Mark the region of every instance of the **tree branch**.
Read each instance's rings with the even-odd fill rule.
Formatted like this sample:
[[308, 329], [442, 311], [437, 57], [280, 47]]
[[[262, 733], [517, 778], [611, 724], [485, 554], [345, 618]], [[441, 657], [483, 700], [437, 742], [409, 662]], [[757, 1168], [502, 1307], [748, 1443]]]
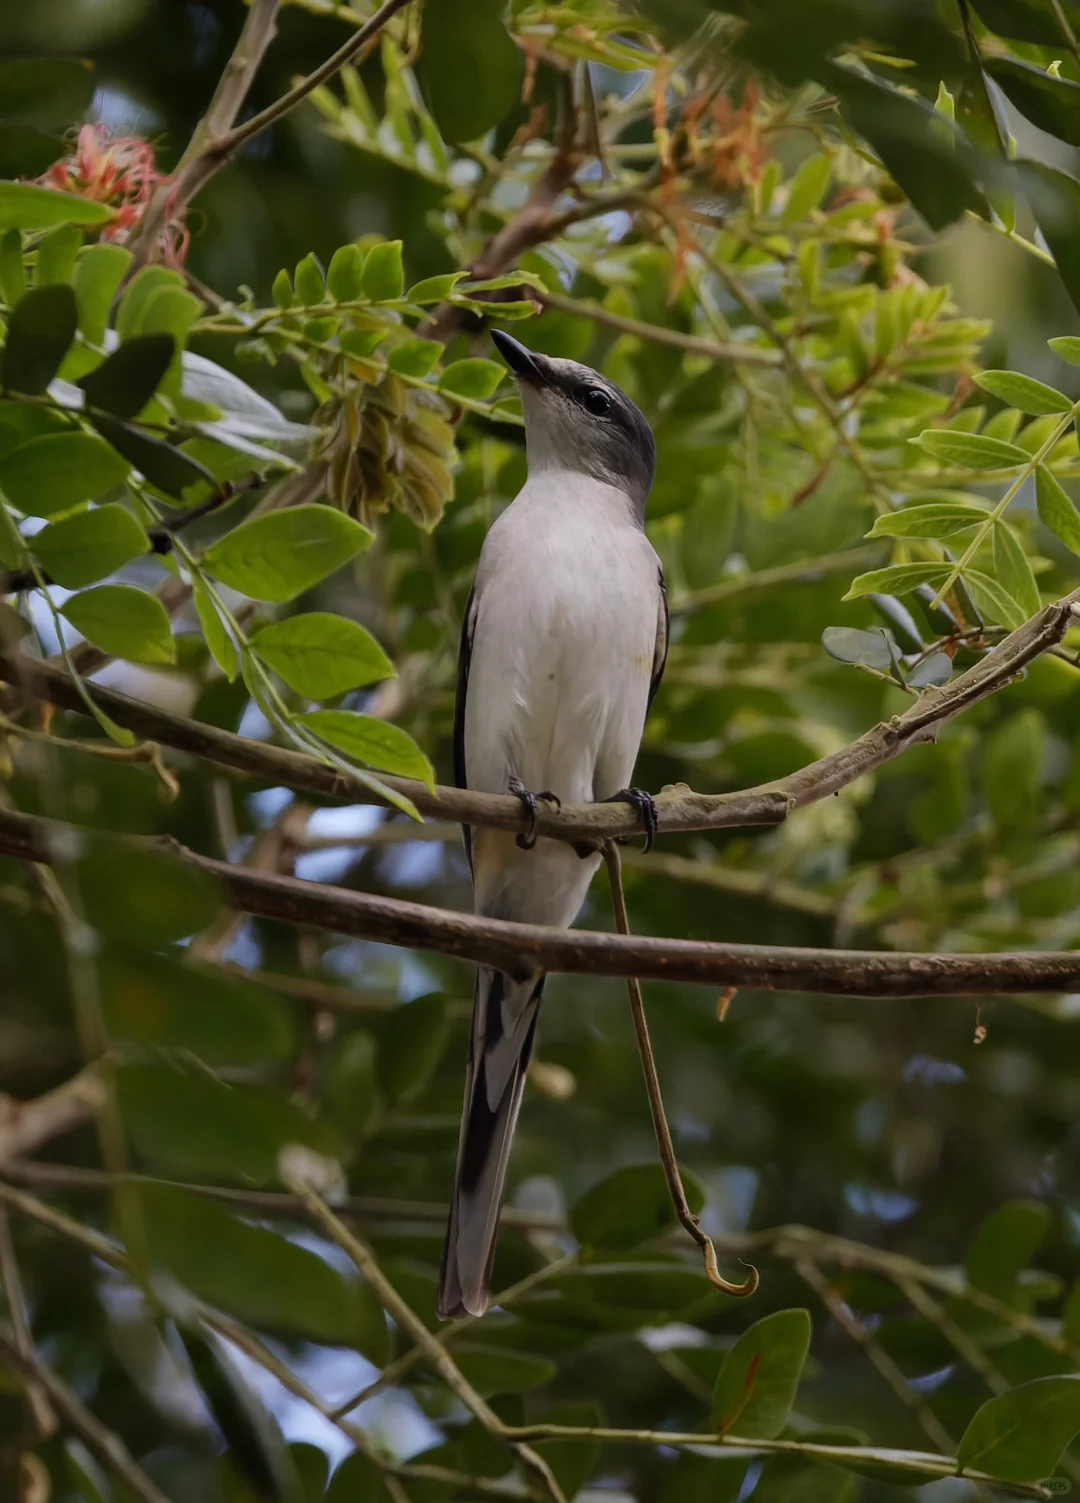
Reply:
[[[268, 874], [259, 874], [199, 855], [168, 841], [169, 848], [219, 885], [225, 903], [246, 913], [480, 963], [522, 978], [540, 971], [650, 979], [752, 989], [808, 991], [819, 994], [881, 998], [976, 995], [1080, 990], [1080, 952], [1032, 952], [952, 955], [776, 947], [680, 940], [554, 929], [444, 911], [430, 906]], [[83, 835], [73, 826], [0, 809], [0, 851], [45, 865], [61, 859]]]
[[136, 1462], [117, 1433], [109, 1429], [85, 1406], [72, 1389], [59, 1378], [34, 1354], [21, 1352], [13, 1335], [0, 1327], [0, 1353], [6, 1362], [42, 1388], [66, 1424], [77, 1433], [115, 1475], [122, 1480], [133, 1496], [145, 1503], [171, 1503]]
[[171, 179], [157, 188], [140, 223], [138, 238], [133, 248], [135, 253], [134, 270], [153, 257], [170, 219], [181, 216], [192, 198], [225, 162], [226, 158], [215, 159], [214, 154], [219, 141], [227, 135], [244, 103], [268, 47], [275, 36], [280, 0], [253, 0], [233, 52], [219, 81], [206, 112], [198, 123]]
[[[506, 1439], [506, 1430], [501, 1420], [468, 1381], [436, 1335], [431, 1332], [386, 1277], [371, 1250], [354, 1235], [316, 1193], [299, 1179], [291, 1188], [303, 1198], [312, 1219], [330, 1238], [348, 1254], [399, 1328], [407, 1333], [432, 1367], [466, 1408], [493, 1437]], [[515, 1440], [510, 1446], [525, 1468], [533, 1473], [554, 1503], [566, 1503], [566, 1499], [547, 1462], [527, 1445]]]
[[[175, 536], [238, 497], [267, 484], [267, 474], [257, 471], [237, 482], [225, 482], [206, 500], [147, 530], [151, 551], [161, 557], [173, 551]], [[34, 571], [30, 569], [15, 569], [0, 574], [0, 596], [36, 588], [40, 583], [50, 585], [56, 582], [44, 571]]]
[[[905, 713], [880, 723], [846, 747], [804, 767], [788, 777], [741, 792], [707, 795], [678, 784], [661, 792], [656, 800], [661, 834], [782, 823], [793, 810], [831, 795], [920, 743], [935, 740], [940, 726], [1011, 682], [1025, 666], [1060, 643], [1080, 612], [1080, 588], [1039, 612], [966, 671], [941, 688], [927, 689]], [[97, 685], [86, 684], [86, 690], [109, 717], [138, 736], [269, 782], [363, 804], [381, 802], [365, 785], [312, 756], [261, 743], [149, 706]], [[517, 798], [439, 786], [433, 792], [418, 782], [382, 775], [385, 782], [412, 799], [421, 813], [468, 824], [521, 832], [528, 820]], [[612, 839], [640, 833], [637, 815], [628, 805], [612, 804], [555, 807], [540, 803], [535, 824], [539, 835], [572, 841]], [[18, 652], [0, 654], [0, 678], [64, 709], [86, 714], [78, 689], [63, 671]]]
[[8, 1096], [0, 1096], [0, 1169], [4, 1168], [10, 1160], [31, 1155], [45, 1143], [81, 1125], [92, 1117], [104, 1102], [105, 1088], [98, 1066], [90, 1065], [56, 1088], [30, 1101], [22, 1102]]
[[136, 250], [136, 266], [150, 257], [170, 218], [182, 213], [188, 204], [249, 140], [293, 110], [303, 99], [347, 65], [410, 0], [386, 0], [385, 4], [321, 65], [275, 102], [240, 125], [234, 123], [275, 32], [280, 0], [254, 0], [233, 54], [223, 74], [207, 112], [195, 130], [172, 180], [157, 190], [142, 222]]

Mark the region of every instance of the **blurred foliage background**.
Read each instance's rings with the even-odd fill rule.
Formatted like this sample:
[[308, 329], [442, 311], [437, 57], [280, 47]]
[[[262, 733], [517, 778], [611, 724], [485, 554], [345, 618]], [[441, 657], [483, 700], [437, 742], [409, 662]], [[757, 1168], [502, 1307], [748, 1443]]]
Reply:
[[[26, 373], [65, 317], [60, 302], [17, 333], [23, 291], [91, 286], [90, 251], [145, 242], [89, 222], [75, 233], [0, 186], [6, 394], [0, 405], [7, 637], [31, 628], [19, 651], [209, 725], [335, 758], [357, 779], [402, 773], [447, 781], [458, 625], [485, 527], [525, 477], [519, 410], [483, 333], [496, 314], [531, 346], [604, 368], [653, 422], [661, 456], [648, 527], [667, 570], [675, 635], [636, 781], [716, 792], [785, 777], [943, 683], [1080, 580], [1075, 407], [1080, 58], [1072, 0], [660, 5], [428, 2], [402, 12], [347, 71], [242, 148], [167, 236], [110, 321], [122, 342], [170, 336], [187, 347], [182, 386], [170, 345], [140, 344], [134, 405], [99, 381], [91, 426], [64, 397], [114, 348], [79, 303], [79, 337], [60, 338], [44, 406]], [[3, 697], [4, 807], [96, 831], [47, 868], [3, 857], [0, 885], [0, 1279], [7, 1301], [0, 1417], [3, 1498], [246, 1503], [552, 1496], [411, 1350], [414, 1337], [290, 1188], [305, 1175], [335, 1198], [418, 1318], [432, 1328], [434, 1283], [457, 1130], [472, 981], [466, 965], [267, 920], [237, 919], [191, 871], [111, 837], [153, 834], [246, 866], [462, 910], [471, 900], [457, 829], [108, 741], [110, 726], [41, 707], [31, 689]], [[749, 1350], [776, 1393], [734, 1433], [803, 1443], [788, 1455], [612, 1440], [539, 1444], [566, 1497], [692, 1503], [988, 1498], [998, 1490], [882, 1457], [872, 1446], [951, 1456], [980, 1411], [968, 1462], [1036, 1497], [1039, 1478], [1080, 1482], [1080, 1456], [1057, 1456], [1080, 1426], [1072, 1385], [1080, 1360], [1076, 998], [883, 1002], [739, 993], [722, 1020], [707, 990], [651, 984], [646, 993], [676, 1143], [729, 1273], [752, 1255], [763, 1283], [746, 1306], [709, 1290], [694, 1251], [668, 1224], [622, 984], [561, 976], [551, 984], [517, 1144], [495, 1287], [525, 1286], [448, 1348], [503, 1421], [699, 1433], [739, 1412]], [[631, 922], [644, 933], [771, 944], [961, 951], [1074, 948], [1080, 899], [1080, 680], [1070, 642], [923, 746], [776, 829], [702, 832], [626, 857]], [[40, 0], [0, 12], [0, 150], [5, 178], [36, 178], [68, 154], [80, 120], [104, 124], [58, 186], [86, 195], [91, 151], [136, 137], [172, 172], [225, 69], [246, 11], [236, 0]], [[245, 110], [264, 110], [341, 44], [370, 11], [312, 0], [286, 5]], [[282, 533], [274, 580], [229, 538], [292, 512], [317, 529], [326, 567], [291, 575], [288, 555], [312, 535]], [[93, 98], [39, 105], [31, 63], [59, 55], [91, 59]], [[99, 487], [72, 461], [15, 452], [76, 433], [113, 458]], [[598, 880], [581, 922], [611, 928], [608, 892]], [[828, 1444], [864, 1448], [862, 1469], [821, 1465]], [[112, 509], [109, 536], [55, 532]], [[60, 1392], [18, 1362], [30, 1339]], [[546, 181], [541, 229], [513, 238]], [[133, 435], [168, 439], [169, 456], [133, 449]], [[218, 498], [187, 532], [182, 510]]]

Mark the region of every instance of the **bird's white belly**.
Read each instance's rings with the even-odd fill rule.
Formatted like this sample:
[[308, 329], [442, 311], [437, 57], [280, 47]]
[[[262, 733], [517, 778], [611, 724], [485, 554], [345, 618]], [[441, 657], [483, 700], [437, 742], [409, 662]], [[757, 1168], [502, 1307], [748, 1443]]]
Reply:
[[[645, 720], [655, 644], [659, 594], [657, 559], [640, 529], [577, 505], [560, 507], [549, 499], [524, 516], [527, 492], [489, 533], [477, 578], [477, 602], [465, 719], [465, 766], [469, 788], [504, 793], [512, 776], [536, 793], [549, 791], [567, 804], [607, 798], [630, 782]], [[564, 843], [541, 839], [533, 852], [519, 852], [511, 835], [477, 829], [473, 848], [477, 911], [539, 923], [568, 925], [577, 913], [598, 861], [581, 859]]]
[[574, 546], [566, 536], [549, 543], [520, 568], [496, 570], [478, 602], [465, 720], [465, 756], [468, 787], [483, 791], [504, 793], [512, 775], [534, 791], [550, 791], [566, 803], [579, 803], [607, 797], [629, 781], [644, 724], [655, 642], [658, 599], [656, 568], [637, 548], [629, 559], [604, 557]]

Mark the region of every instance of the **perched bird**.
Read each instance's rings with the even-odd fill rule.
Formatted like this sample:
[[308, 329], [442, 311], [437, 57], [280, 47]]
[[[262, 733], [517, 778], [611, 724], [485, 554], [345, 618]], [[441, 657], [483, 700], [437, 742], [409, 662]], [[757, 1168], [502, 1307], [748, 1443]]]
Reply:
[[[523, 402], [528, 469], [525, 486], [487, 533], [464, 619], [459, 659], [454, 744], [456, 783], [471, 790], [518, 796], [531, 814], [531, 828], [520, 835], [480, 828], [465, 833], [478, 915], [564, 928], [574, 922], [601, 858], [596, 849], [535, 836], [536, 802], [626, 801], [636, 807], [649, 843], [657, 826], [654, 801], [630, 784], [649, 705], [664, 672], [669, 616], [662, 568], [644, 532], [645, 505], [655, 470], [655, 441], [642, 413], [618, 387], [581, 363], [534, 354], [504, 332], [491, 336], [516, 377]], [[477, 974], [458, 1157], [438, 1295], [439, 1316], [480, 1315], [487, 1307], [501, 1201], [545, 980], [541, 973], [522, 981], [482, 965]]]

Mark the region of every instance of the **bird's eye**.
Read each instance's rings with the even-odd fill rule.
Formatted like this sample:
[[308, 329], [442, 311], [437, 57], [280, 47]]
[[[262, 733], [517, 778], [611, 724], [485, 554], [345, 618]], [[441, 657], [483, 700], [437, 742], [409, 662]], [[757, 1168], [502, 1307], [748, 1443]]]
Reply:
[[592, 416], [601, 417], [608, 415], [612, 409], [612, 402], [609, 396], [602, 390], [598, 388], [589, 388], [584, 394], [582, 399], [584, 407]]

